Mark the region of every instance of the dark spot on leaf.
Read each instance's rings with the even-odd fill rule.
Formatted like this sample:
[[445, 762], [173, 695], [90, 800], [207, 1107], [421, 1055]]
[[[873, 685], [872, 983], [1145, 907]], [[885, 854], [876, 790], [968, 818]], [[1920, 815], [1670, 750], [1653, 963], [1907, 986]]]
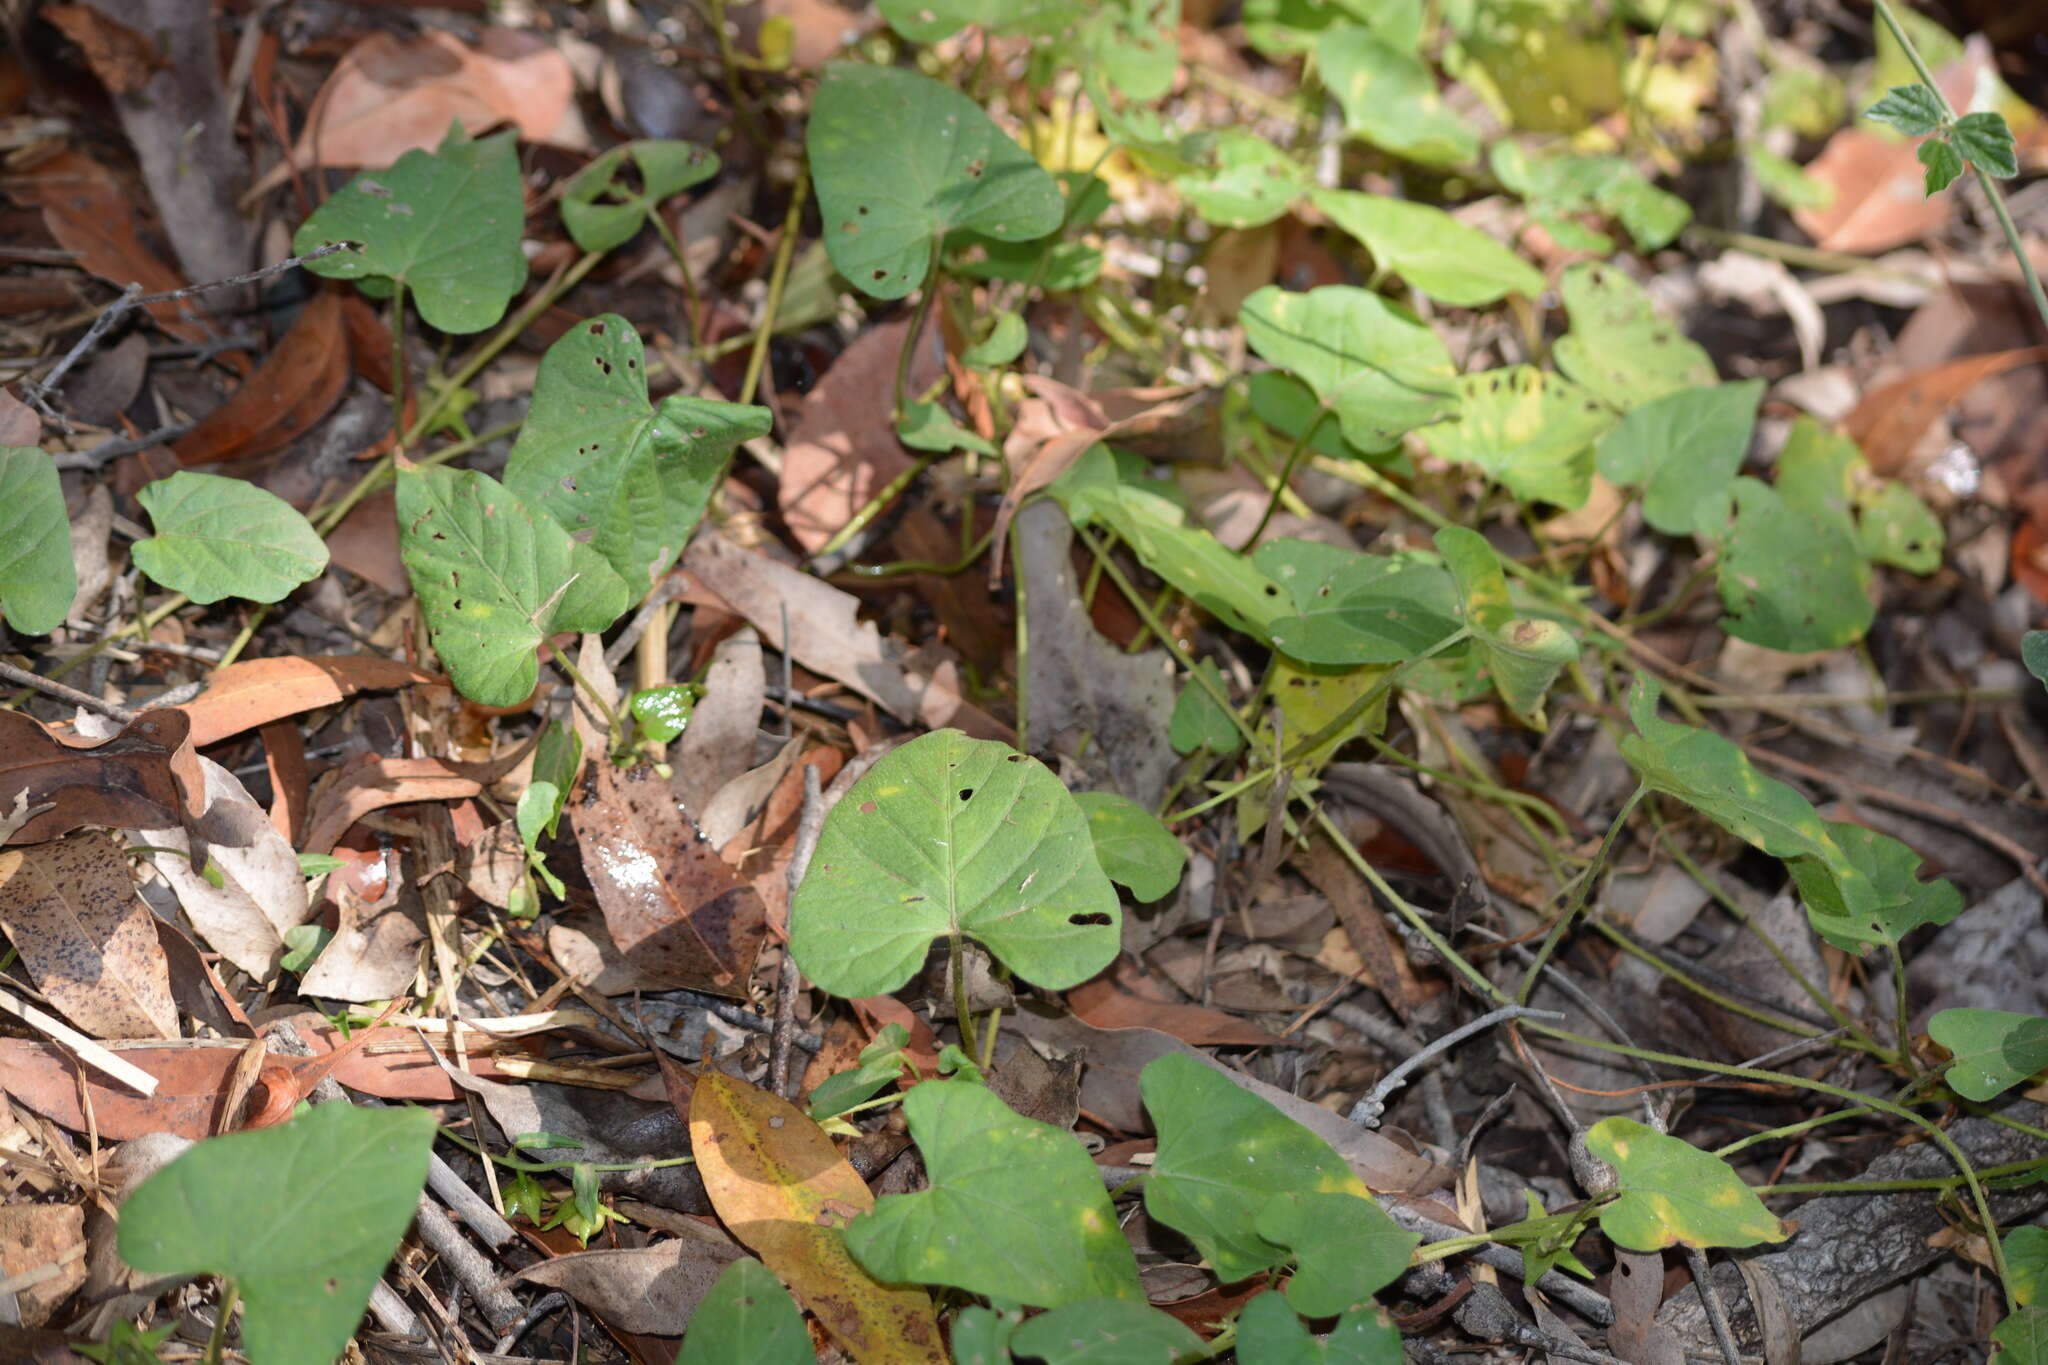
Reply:
[[1017, 753], [1012, 753], [1007, 756], [1006, 761], [1013, 763], [1023, 761], [1024, 755]]
[[1112, 922], [1107, 914], [1097, 912], [1069, 915], [1069, 923], [1077, 925], [1096, 925], [1107, 926]]
[[873, 271], [872, 278], [877, 281], [885, 280], [889, 273], [885, 270], [879, 268]]
[[967, 801], [971, 799], [974, 793], [973, 788], [962, 788], [959, 793], [959, 799], [962, 801]]
[[600, 321], [595, 321], [589, 324], [589, 331], [592, 336], [602, 336], [606, 334], [606, 324]]
[[864, 801], [859, 808], [860, 813], [867, 814], [875, 813], [878, 809], [877, 804], [873, 801]]

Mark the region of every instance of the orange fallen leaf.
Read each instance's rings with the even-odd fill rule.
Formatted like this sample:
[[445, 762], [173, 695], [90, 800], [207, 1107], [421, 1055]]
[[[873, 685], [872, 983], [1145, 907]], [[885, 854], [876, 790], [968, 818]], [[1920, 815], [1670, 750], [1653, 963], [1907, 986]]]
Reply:
[[137, 895], [127, 859], [110, 835], [96, 831], [0, 852], [0, 924], [44, 996], [82, 1031], [100, 1038], [165, 1038], [177, 1036], [178, 1024], [166, 959], [157, 937], [151, 912]]
[[211, 674], [206, 690], [179, 710], [190, 719], [193, 746], [203, 748], [273, 721], [337, 703], [362, 690], [382, 690], [441, 680], [438, 675], [392, 660], [370, 655], [333, 655], [302, 657], [284, 656], [239, 662]]
[[90, 6], [81, 4], [45, 5], [38, 15], [53, 24], [80, 48], [103, 85], [114, 95], [134, 94], [147, 84], [155, 72], [169, 64], [145, 34], [113, 19]]
[[1836, 131], [1819, 156], [1805, 168], [1809, 175], [1832, 190], [1833, 198], [1825, 208], [1795, 210], [1794, 218], [1822, 249], [1856, 254], [1880, 252], [1929, 237], [1947, 225], [1953, 196], [1925, 194], [1924, 172], [1912, 140], [1889, 138], [1861, 127], [1849, 126]]
[[315, 798], [302, 853], [329, 853], [353, 824], [371, 812], [398, 804], [454, 800], [480, 795], [484, 784], [475, 777], [460, 773], [442, 760], [432, 758], [408, 759], [361, 757]]
[[0, 710], [0, 830], [17, 814], [29, 817], [0, 840], [0, 844], [28, 844], [56, 838], [88, 825], [127, 830], [181, 825], [190, 830], [204, 809], [204, 783], [190, 737], [190, 721], [181, 711], [156, 708], [143, 713], [110, 740], [90, 741], [60, 735], [24, 713]]
[[1109, 979], [1097, 979], [1067, 993], [1067, 1002], [1077, 1018], [1101, 1030], [1140, 1027], [1157, 1030], [1196, 1046], [1267, 1046], [1279, 1041], [1269, 1032], [1224, 1011], [1195, 1005], [1152, 1000], [1121, 990]]
[[1904, 470], [1914, 450], [1930, 426], [1977, 384], [2016, 367], [2048, 360], [2048, 346], [2032, 346], [1959, 358], [1901, 376], [1866, 395], [1843, 421], [1844, 430], [1857, 441], [1873, 472], [1885, 477], [1896, 477]]
[[191, 465], [250, 458], [275, 452], [310, 430], [334, 407], [348, 381], [349, 368], [338, 293], [323, 289], [306, 305], [284, 337], [239, 389], [171, 447], [183, 465]]
[[842, 1229], [854, 1216], [873, 1209], [873, 1194], [819, 1126], [794, 1106], [767, 1091], [707, 1068], [698, 1076], [690, 1101], [690, 1143], [712, 1204], [732, 1234], [755, 1251], [827, 1330], [838, 1345], [860, 1365], [897, 1365], [914, 1361], [940, 1365], [946, 1360], [930, 1299], [921, 1289], [882, 1286], [859, 1267], [845, 1246]]

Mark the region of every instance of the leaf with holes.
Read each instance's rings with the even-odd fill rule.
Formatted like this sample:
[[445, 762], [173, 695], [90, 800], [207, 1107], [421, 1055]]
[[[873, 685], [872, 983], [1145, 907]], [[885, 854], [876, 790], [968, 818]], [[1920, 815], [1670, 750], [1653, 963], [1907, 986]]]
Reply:
[[1370, 555], [1303, 540], [1284, 539], [1263, 543], [1254, 553], [1254, 563], [1289, 592], [1295, 613], [1273, 622], [1271, 639], [1288, 656], [1304, 663], [1337, 666], [1398, 663], [1419, 656], [1459, 630], [1457, 588], [1447, 570], [1432, 558], [1414, 554], [1388, 556]]
[[1643, 488], [1643, 515], [1652, 527], [1670, 536], [1694, 533], [1699, 507], [1714, 495], [1725, 491], [1736, 477], [1748, 448], [1764, 386], [1760, 379], [1679, 390], [1637, 406], [1600, 440], [1597, 455], [1598, 472], [1618, 486]]
[[1429, 165], [1444, 166], [1471, 163], [1479, 149], [1477, 130], [1444, 103], [1433, 72], [1419, 56], [1396, 47], [1377, 34], [1355, 25], [1337, 25], [1327, 30], [1316, 46], [1316, 62], [1324, 83], [1343, 109], [1346, 131], [1392, 153]]
[[244, 1305], [243, 1344], [248, 1357], [272, 1365], [328, 1365], [345, 1347], [383, 1270], [410, 1224], [424, 1183], [436, 1124], [426, 1109], [364, 1109], [326, 1103], [283, 1125], [199, 1142], [144, 1182], [123, 1203], [118, 1238], [121, 1258], [137, 1270], [157, 1274], [213, 1273], [235, 1279]]
[[1593, 1155], [1613, 1166], [1617, 1177], [1616, 1197], [1600, 1208], [1602, 1231], [1619, 1246], [1636, 1251], [1657, 1251], [1669, 1246], [1737, 1248], [1784, 1241], [1791, 1234], [1724, 1160], [1627, 1118], [1611, 1117], [1595, 1124], [1586, 1131], [1586, 1145]]
[[1265, 225], [1285, 214], [1293, 201], [1311, 189], [1314, 183], [1306, 168], [1270, 141], [1246, 129], [1225, 129], [1218, 138], [1212, 163], [1174, 178], [1173, 184], [1203, 220], [1219, 226], [1244, 228]]
[[594, 550], [571, 539], [562, 527], [481, 472], [437, 467], [400, 469], [396, 483], [400, 554], [422, 605], [431, 638], [458, 692], [484, 705], [512, 706], [529, 697], [539, 677], [535, 648], [559, 630], [597, 632], [608, 628], [630, 604], [626, 585]]
[[1121, 919], [1117, 894], [1098, 864], [1085, 818], [1057, 777], [1041, 763], [1000, 743], [973, 740], [954, 729], [925, 735], [889, 753], [846, 793], [827, 818], [807, 875], [793, 898], [791, 951], [806, 975], [821, 988], [844, 997], [883, 995], [902, 987], [919, 969], [933, 940], [958, 933], [981, 943], [1018, 976], [1051, 990], [1075, 986], [1109, 964], [1118, 949]]
[[1403, 1358], [1399, 1331], [1379, 1309], [1368, 1306], [1346, 1311], [1327, 1335], [1314, 1335], [1281, 1295], [1269, 1292], [1254, 1297], [1238, 1318], [1238, 1355], [1245, 1365], [1401, 1365]]
[[1935, 1014], [1928, 1024], [1929, 1035], [1954, 1056], [1945, 1078], [1950, 1087], [1965, 1098], [1983, 1104], [2048, 1067], [2048, 1019], [2026, 1014], [1982, 1009], [1946, 1009]]
[[1143, 1193], [1148, 1214], [1188, 1236], [1221, 1281], [1229, 1283], [1281, 1264], [1289, 1249], [1262, 1236], [1257, 1229], [1258, 1214], [1274, 1197], [1284, 1194], [1342, 1194], [1368, 1200], [1371, 1194], [1344, 1161], [1323, 1140], [1204, 1063], [1174, 1053], [1147, 1064], [1139, 1077], [1144, 1103], [1158, 1130], [1158, 1149]]
[[1457, 583], [1464, 618], [1472, 631], [1479, 653], [1503, 699], [1515, 713], [1541, 729], [1544, 698], [1559, 672], [1578, 657], [1579, 646], [1569, 630], [1558, 621], [1517, 615], [1512, 603], [1499, 556], [1482, 535], [1462, 527], [1448, 527], [1436, 533], [1435, 542]]
[[47, 634], [63, 622], [78, 589], [69, 539], [69, 523], [58, 472], [52, 457], [37, 447], [0, 447], [0, 607], [10, 628], [22, 634]]
[[738, 444], [767, 434], [771, 416], [764, 408], [680, 395], [669, 396], [658, 407], [649, 402], [641, 341], [630, 323], [616, 314], [607, 314], [578, 324], [548, 348], [536, 377], [532, 404], [506, 466], [505, 486], [532, 508], [544, 509], [569, 532], [583, 538], [639, 596], [675, 562], [697, 525]]
[[361, 245], [309, 263], [305, 268], [323, 277], [359, 280], [387, 295], [392, 284], [403, 284], [427, 323], [449, 333], [473, 333], [497, 323], [526, 279], [528, 265], [519, 246], [525, 207], [513, 132], [473, 141], [467, 138], [457, 123], [434, 153], [411, 149], [388, 169], [359, 174], [316, 211], [294, 234], [293, 251], [302, 255], [330, 242], [351, 241]]
[[721, 163], [715, 152], [687, 141], [649, 140], [623, 144], [595, 159], [563, 186], [560, 214], [573, 239], [586, 252], [609, 251], [628, 242], [666, 199], [717, 174]]
[[1551, 503], [1571, 511], [1584, 506], [1591, 487], [1595, 443], [1615, 425], [1615, 414], [1586, 391], [1561, 376], [1522, 364], [1460, 377], [1458, 419], [1426, 427], [1420, 433], [1436, 456], [1476, 466], [1522, 500]]
[[1617, 268], [1600, 262], [1569, 267], [1559, 286], [1572, 329], [1556, 341], [1553, 351], [1558, 366], [1572, 379], [1612, 406], [1624, 412], [1677, 390], [1713, 384], [1717, 375], [1705, 351], [1659, 314], [1645, 290]]
[[830, 259], [845, 278], [873, 298], [900, 298], [925, 281], [940, 241], [953, 229], [968, 229], [1003, 242], [1030, 241], [1060, 228], [1065, 204], [1054, 179], [966, 96], [914, 71], [837, 63], [828, 69], [813, 101], [806, 143]]
[[156, 535], [135, 543], [132, 550], [136, 565], [153, 580], [204, 605], [230, 596], [263, 603], [275, 602], [325, 571], [329, 558], [326, 544], [302, 514], [277, 496], [243, 480], [181, 470], [140, 490], [136, 497], [152, 520]]
[[1187, 851], [1155, 814], [1128, 798], [1113, 792], [1076, 792], [1073, 799], [1085, 815], [1102, 871], [1141, 901], [1155, 901], [1168, 894], [1178, 882], [1187, 861]]
[[1247, 298], [1239, 311], [1249, 344], [1262, 358], [1307, 382], [1324, 405], [1338, 414], [1346, 440], [1367, 451], [1386, 449], [1407, 431], [1456, 414], [1456, 374], [1447, 350], [1430, 327], [1404, 309], [1369, 291], [1335, 284], [1299, 294], [1268, 285]]
[[1820, 651], [1847, 645], [1862, 637], [1876, 617], [1870, 596], [1871, 570], [1847, 513], [1836, 507], [1786, 498], [1770, 486], [1747, 476], [1738, 478], [1727, 491], [1704, 495], [1697, 509], [1699, 533], [1720, 544], [1715, 576], [1723, 604], [1731, 614], [1721, 622], [1727, 634], [1767, 648], [1792, 652]]
[[1544, 290], [1544, 275], [1497, 240], [1432, 206], [1387, 196], [1340, 190], [1315, 190], [1312, 203], [1341, 230], [1366, 246], [1378, 271], [1398, 275], [1412, 288], [1443, 303], [1468, 308], [1491, 303], [1511, 293], [1534, 298]]
[[724, 1365], [728, 1362], [745, 1361], [753, 1365], [815, 1365], [816, 1358], [802, 1315], [790, 1293], [766, 1266], [751, 1257], [734, 1261], [721, 1274], [690, 1316], [686, 1335], [676, 1359], [676, 1365]]
[[928, 1188], [912, 1194], [886, 1196], [844, 1230], [848, 1247], [866, 1271], [885, 1282], [941, 1284], [1032, 1307], [1053, 1307], [1102, 1297], [1142, 1300], [1135, 1260], [1092, 1160], [1071, 1133], [1018, 1115], [986, 1086], [968, 1081], [927, 1081], [910, 1089], [903, 1110], [930, 1176]]
[[1042, 1360], [1048, 1365], [1191, 1365], [1207, 1356], [1201, 1339], [1175, 1318], [1144, 1303], [1127, 1299], [1097, 1299], [1057, 1308], [1037, 1316], [1017, 1328], [1010, 1338], [1010, 1352], [1020, 1358]]
[[1354, 1309], [1406, 1271], [1410, 1254], [1422, 1239], [1398, 1226], [1374, 1201], [1347, 1194], [1310, 1194], [1290, 1192], [1273, 1197], [1258, 1213], [1254, 1226], [1260, 1237], [1291, 1250], [1297, 1267], [1284, 1292], [1293, 1309], [1308, 1317], [1328, 1317]]

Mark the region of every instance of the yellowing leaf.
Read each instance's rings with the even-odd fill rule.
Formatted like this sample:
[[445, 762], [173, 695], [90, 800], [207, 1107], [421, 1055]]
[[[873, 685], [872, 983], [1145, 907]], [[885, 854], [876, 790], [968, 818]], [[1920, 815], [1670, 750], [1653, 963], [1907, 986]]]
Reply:
[[1791, 1233], [1722, 1160], [1687, 1143], [1626, 1118], [1613, 1117], [1595, 1124], [1585, 1135], [1588, 1149], [1615, 1168], [1619, 1181], [1617, 1197], [1600, 1210], [1601, 1229], [1618, 1245], [1636, 1251], [1655, 1251], [1673, 1245], [1696, 1247], [1742, 1247], [1785, 1240]]

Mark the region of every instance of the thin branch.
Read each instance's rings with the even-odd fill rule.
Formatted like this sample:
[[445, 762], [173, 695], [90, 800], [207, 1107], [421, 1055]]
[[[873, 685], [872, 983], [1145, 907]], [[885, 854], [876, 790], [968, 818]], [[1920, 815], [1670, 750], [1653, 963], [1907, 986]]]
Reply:
[[135, 720], [139, 713], [131, 709], [105, 700], [0, 660], [0, 679], [40, 692], [56, 700], [91, 711], [126, 724]]

